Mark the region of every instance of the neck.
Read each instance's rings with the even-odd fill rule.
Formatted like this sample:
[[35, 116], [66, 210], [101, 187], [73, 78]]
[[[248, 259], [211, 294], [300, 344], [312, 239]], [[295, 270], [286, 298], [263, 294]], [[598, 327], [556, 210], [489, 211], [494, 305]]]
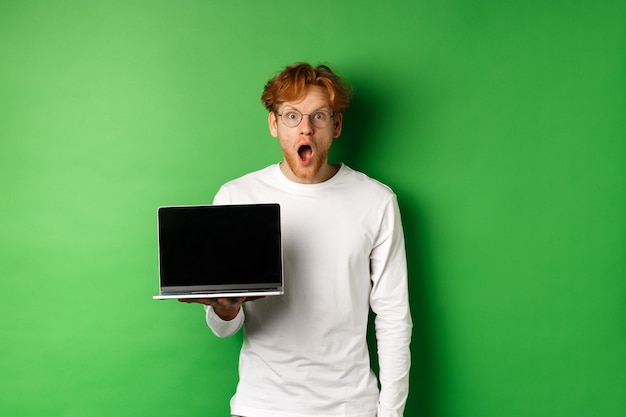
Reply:
[[279, 164], [280, 171], [285, 175], [285, 177], [291, 181], [302, 184], [316, 184], [324, 182], [332, 178], [339, 170], [341, 165], [337, 164], [326, 163], [311, 176], [303, 175], [296, 175], [285, 161], [284, 161]]

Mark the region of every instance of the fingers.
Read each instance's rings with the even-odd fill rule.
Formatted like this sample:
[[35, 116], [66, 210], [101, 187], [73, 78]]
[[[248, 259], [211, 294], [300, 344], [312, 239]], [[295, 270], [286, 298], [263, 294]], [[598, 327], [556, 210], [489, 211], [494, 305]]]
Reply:
[[[179, 302], [190, 304], [194, 303], [206, 305], [211, 306], [215, 308], [237, 308], [246, 301], [247, 301], [247, 297], [220, 297], [218, 298], [200, 298], [178, 299]], [[261, 297], [253, 297], [256, 299]]]
[[268, 297], [266, 296], [254, 296], [252, 297], [246, 297], [245, 302], [258, 300], [261, 299]]
[[246, 297], [225, 297], [221, 298], [214, 299], [212, 300], [216, 300], [216, 304], [214, 306], [216, 305], [220, 307], [229, 308], [239, 307], [242, 304], [246, 301]]

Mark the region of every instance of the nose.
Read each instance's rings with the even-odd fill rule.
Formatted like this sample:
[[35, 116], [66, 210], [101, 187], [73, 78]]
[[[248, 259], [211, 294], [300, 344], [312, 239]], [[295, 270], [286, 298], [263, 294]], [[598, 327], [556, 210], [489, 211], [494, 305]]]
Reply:
[[312, 134], [313, 132], [313, 126], [309, 115], [304, 115], [298, 127], [299, 127], [300, 131], [300, 134], [305, 135], [307, 136]]

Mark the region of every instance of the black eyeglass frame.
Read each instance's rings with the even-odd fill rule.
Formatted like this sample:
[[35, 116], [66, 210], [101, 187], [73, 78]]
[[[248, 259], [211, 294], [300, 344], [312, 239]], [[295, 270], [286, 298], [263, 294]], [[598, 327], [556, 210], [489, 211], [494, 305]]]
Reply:
[[[304, 118], [304, 116], [308, 116], [311, 124], [318, 128], [324, 128], [328, 126], [333, 118], [335, 117], [336, 113], [334, 112], [329, 112], [325, 110], [319, 110], [313, 113], [307, 114], [302, 113], [296, 109], [289, 109], [282, 112], [283, 113], [274, 112], [287, 127], [298, 127]], [[297, 123], [293, 126], [286, 123], [282, 117], [285, 111], [292, 112], [300, 115]], [[327, 113], [330, 118], [328, 122], [323, 126], [316, 125], [316, 120], [312, 116], [318, 113]]]

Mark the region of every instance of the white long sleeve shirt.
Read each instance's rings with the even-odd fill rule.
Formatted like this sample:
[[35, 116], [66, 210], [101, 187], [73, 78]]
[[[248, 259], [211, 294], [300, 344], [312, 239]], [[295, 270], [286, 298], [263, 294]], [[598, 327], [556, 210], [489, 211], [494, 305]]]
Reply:
[[[294, 183], [283, 175], [277, 164], [225, 184], [217, 193], [213, 204], [280, 203], [284, 260], [285, 294], [246, 303], [234, 321], [222, 321], [209, 306], [206, 310], [207, 325], [220, 337], [229, 337], [244, 326], [245, 334], [239, 362], [239, 382], [231, 404], [231, 414], [255, 417], [402, 417], [407, 397], [410, 360], [409, 347], [412, 325], [409, 307], [404, 239], [396, 197], [388, 187], [344, 165], [331, 180], [317, 184]], [[376, 315], [375, 324], [378, 349], [380, 392], [376, 377], [371, 370], [366, 335], [370, 307]]]

